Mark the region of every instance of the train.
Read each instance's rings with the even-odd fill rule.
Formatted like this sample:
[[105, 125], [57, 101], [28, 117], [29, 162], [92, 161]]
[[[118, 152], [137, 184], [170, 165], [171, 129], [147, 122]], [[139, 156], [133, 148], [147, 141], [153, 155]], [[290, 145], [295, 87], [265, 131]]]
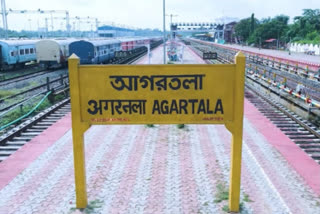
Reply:
[[70, 53], [73, 53], [77, 55], [80, 59], [80, 64], [100, 64], [106, 62], [107, 62], [112, 58], [113, 58], [116, 51], [120, 51], [121, 47], [120, 45], [121, 45], [120, 41], [115, 39], [111, 39], [113, 40], [83, 40], [72, 42], [69, 47], [70, 49]]
[[36, 58], [37, 62], [43, 64], [47, 67], [50, 67], [54, 65], [65, 65], [67, 62], [68, 57], [70, 56], [69, 51], [69, 44], [75, 41], [75, 39], [45, 39], [39, 41], [35, 43], [36, 49]]
[[23, 67], [26, 63], [37, 60], [36, 59], [36, 49], [35, 45], [38, 40], [0, 40], [0, 62], [1, 70], [5, 70], [14, 68], [19, 67]]
[[5, 70], [19, 66], [23, 66], [29, 62], [34, 61], [44, 65], [47, 67], [56, 66], [62, 66], [67, 64], [68, 57], [74, 52], [80, 59], [80, 64], [97, 64], [108, 63], [115, 55], [116, 51], [129, 51], [140, 48], [145, 45], [161, 39], [158, 37], [132, 37], [130, 38], [112, 38], [80, 39], [52, 39], [30, 40], [0, 40], [0, 62], [1, 70]]

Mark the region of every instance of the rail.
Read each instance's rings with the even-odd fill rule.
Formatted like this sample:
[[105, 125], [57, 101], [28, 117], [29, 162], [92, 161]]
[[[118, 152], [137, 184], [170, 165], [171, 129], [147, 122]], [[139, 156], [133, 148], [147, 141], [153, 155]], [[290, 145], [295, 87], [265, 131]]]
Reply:
[[[286, 81], [288, 79], [293, 82], [296, 83], [306, 82], [308, 84], [304, 85], [311, 90], [313, 91], [308, 92], [312, 95], [308, 96], [296, 96], [297, 97], [302, 100], [305, 101], [306, 101], [312, 105], [311, 107], [315, 106], [316, 108], [320, 109], [320, 97], [319, 97], [316, 95], [320, 93], [320, 90], [317, 88], [310, 85], [309, 82], [303, 81], [304, 80], [299, 81], [289, 78], [288, 77], [283, 74], [281, 75], [277, 74], [279, 76], [283, 78], [283, 81], [275, 82], [275, 84], [279, 84], [282, 85], [282, 82]], [[223, 52], [221, 51], [222, 47], [218, 47], [221, 48], [216, 50], [220, 53], [217, 55], [221, 55], [228, 60], [231, 61], [233, 60], [233, 56], [227, 55]], [[295, 96], [295, 95], [294, 91], [288, 87], [286, 86], [284, 91], [290, 95], [291, 95]], [[199, 41], [192, 41], [191, 39], [191, 46], [193, 42], [194, 43], [198, 45]], [[278, 71], [271, 70], [271, 72], [276, 74], [278, 72]], [[315, 85], [320, 84], [318, 83], [320, 82], [312, 81]], [[257, 65], [255, 69], [256, 71], [257, 72], [262, 70], [257, 69]], [[252, 69], [251, 66], [248, 66], [248, 69]], [[297, 76], [297, 78], [301, 78], [302, 77]], [[289, 72], [286, 73], [289, 74]]]
[[[40, 85], [29, 89], [15, 94], [10, 96], [5, 97], [1, 99], [0, 98], [0, 103], [4, 103], [7, 100], [9, 100], [17, 97], [42, 88], [47, 88], [40, 93], [44, 93], [46, 91], [50, 91], [51, 87], [52, 88], [56, 89], [62, 86], [65, 86], [66, 88], [66, 79], [68, 82], [68, 75], [60, 75], [60, 77], [50, 81], [50, 78], [48, 77], [47, 76], [46, 83]], [[24, 102], [28, 98], [24, 99], [9, 105], [4, 107], [0, 109], [0, 112], [5, 111], [20, 103]], [[60, 83], [59, 86], [55, 87], [52, 87], [52, 84], [56, 83], [58, 82]]]
[[[16, 119], [8, 123], [7, 124], [0, 127], [0, 131], [18, 122], [32, 114], [45, 100], [52, 92], [50, 90], [40, 101], [40, 102], [27, 113]], [[1, 116], [3, 116], [2, 114]]]

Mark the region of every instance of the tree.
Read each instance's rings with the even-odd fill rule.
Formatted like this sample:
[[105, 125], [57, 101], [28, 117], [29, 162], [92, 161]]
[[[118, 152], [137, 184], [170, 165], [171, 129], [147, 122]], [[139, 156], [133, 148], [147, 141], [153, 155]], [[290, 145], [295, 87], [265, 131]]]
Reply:
[[250, 28], [250, 35], [254, 33], [255, 27], [255, 22], [254, 13], [252, 13], [250, 23], [251, 27]]
[[304, 9], [303, 11], [303, 15], [294, 17], [294, 24], [291, 25], [289, 30], [290, 34], [294, 39], [294, 41], [301, 40], [305, 39], [309, 33], [316, 32], [320, 33], [320, 10], [318, 9], [313, 10], [311, 9]]
[[255, 30], [253, 34], [249, 36], [248, 43], [251, 44], [255, 44], [257, 45], [262, 41], [273, 38], [278, 39], [282, 41], [285, 41], [287, 37], [288, 23], [289, 17], [284, 15], [280, 15], [273, 18], [263, 19]]
[[[260, 23], [259, 22], [258, 20], [254, 18], [254, 13], [253, 15], [252, 13], [253, 17], [240, 20], [235, 26], [235, 36], [237, 37], [244, 42], [246, 42], [248, 39], [250, 35], [254, 33], [252, 30], [251, 26], [256, 26]], [[253, 20], [255, 21], [252, 21]]]

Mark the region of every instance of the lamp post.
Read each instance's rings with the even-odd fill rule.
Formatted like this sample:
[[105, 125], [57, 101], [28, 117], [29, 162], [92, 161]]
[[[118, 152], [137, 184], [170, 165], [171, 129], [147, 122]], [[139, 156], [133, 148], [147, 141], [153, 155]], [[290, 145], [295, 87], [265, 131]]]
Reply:
[[171, 14], [170, 15], [166, 15], [166, 16], [170, 16], [170, 36], [171, 40], [173, 39], [171, 38], [173, 33], [172, 32], [172, 17], [176, 17], [179, 15], [175, 15]]
[[163, 0], [163, 42], [164, 40], [163, 47], [163, 64], [166, 64], [166, 40], [165, 36], [166, 37], [165, 22], [165, 0]]

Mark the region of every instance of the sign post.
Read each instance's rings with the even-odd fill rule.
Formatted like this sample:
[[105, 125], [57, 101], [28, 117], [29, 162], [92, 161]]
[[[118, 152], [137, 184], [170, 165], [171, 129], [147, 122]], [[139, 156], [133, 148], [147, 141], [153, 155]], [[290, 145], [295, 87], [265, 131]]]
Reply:
[[245, 56], [239, 52], [236, 57], [236, 64], [216, 65], [104, 65], [80, 66], [78, 57], [73, 54], [69, 59], [70, 89], [71, 95], [73, 142], [76, 190], [76, 208], [85, 208], [87, 203], [83, 133], [92, 125], [118, 124], [224, 124], [232, 134], [231, 165], [229, 200], [230, 211], [239, 211], [241, 164], [242, 134], [244, 88]]
[[74, 106], [71, 108], [72, 120], [72, 125], [73, 147], [74, 160], [75, 176], [76, 198], [76, 204], [77, 208], [85, 208], [87, 205], [86, 177], [85, 166], [84, 136], [84, 132], [89, 128], [89, 124], [81, 122], [80, 111], [80, 99], [79, 88], [80, 90], [78, 69], [79, 63], [79, 58], [74, 55], [68, 60], [69, 66], [70, 95], [71, 97], [71, 106]]
[[232, 133], [231, 156], [230, 178], [229, 195], [229, 207], [230, 211], [239, 212], [240, 194], [241, 167], [242, 151], [243, 124], [244, 98], [244, 93], [245, 71], [245, 56], [240, 51], [236, 56], [235, 63], [236, 61], [236, 71], [235, 73], [236, 77], [234, 95], [235, 93], [234, 99], [235, 104], [234, 113], [234, 122], [225, 124], [226, 128]]

